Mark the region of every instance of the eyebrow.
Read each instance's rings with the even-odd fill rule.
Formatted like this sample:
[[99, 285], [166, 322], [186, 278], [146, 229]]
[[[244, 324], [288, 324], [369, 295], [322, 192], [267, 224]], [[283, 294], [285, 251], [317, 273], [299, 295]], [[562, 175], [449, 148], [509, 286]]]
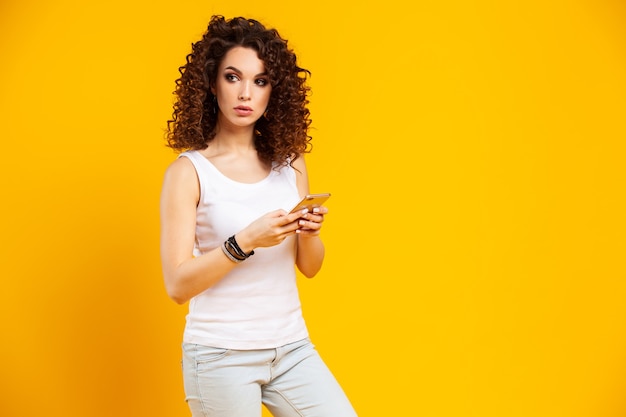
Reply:
[[[225, 67], [225, 70], [231, 70], [239, 74], [242, 74], [242, 71], [232, 66], [229, 66]], [[256, 74], [255, 77], [263, 76], [267, 76], [268, 75], [267, 72], [261, 72], [263, 73]]]

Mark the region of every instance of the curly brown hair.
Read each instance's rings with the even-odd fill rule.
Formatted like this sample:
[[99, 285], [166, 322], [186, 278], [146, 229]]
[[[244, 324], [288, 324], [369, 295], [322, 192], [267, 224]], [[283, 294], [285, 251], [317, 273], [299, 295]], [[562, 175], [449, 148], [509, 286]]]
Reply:
[[211, 18], [207, 30], [200, 41], [192, 44], [192, 52], [186, 56], [186, 64], [179, 68], [181, 75], [176, 81], [174, 110], [172, 119], [168, 120], [166, 138], [168, 146], [178, 151], [205, 149], [215, 136], [218, 110], [216, 100], [209, 87], [216, 82], [218, 68], [226, 53], [236, 45], [253, 49], [264, 63], [272, 89], [266, 113], [255, 124], [255, 144], [258, 154], [263, 160], [283, 166], [309, 151], [311, 138], [308, 133], [311, 122], [307, 99], [310, 89], [305, 83], [311, 72], [298, 66], [295, 54], [275, 29], [268, 29], [257, 20], [238, 17], [227, 20], [222, 16], [216, 15]]

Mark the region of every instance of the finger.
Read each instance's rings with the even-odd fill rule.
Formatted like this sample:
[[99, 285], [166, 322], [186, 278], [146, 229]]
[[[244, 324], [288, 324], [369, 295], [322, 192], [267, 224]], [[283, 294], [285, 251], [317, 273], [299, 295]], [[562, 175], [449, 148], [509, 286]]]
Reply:
[[312, 221], [302, 220], [302, 219], [298, 221], [298, 225], [302, 228], [303, 228], [311, 230], [319, 230], [321, 227], [321, 223]]
[[287, 213], [286, 211], [282, 209], [279, 209], [268, 213], [267, 216], [271, 218], [276, 218], [285, 216]]
[[320, 230], [300, 229], [299, 229], [294, 232], [301, 236], [317, 236], [320, 234]]
[[272, 225], [276, 227], [283, 227], [297, 221], [300, 218], [308, 211], [304, 210], [293, 213], [286, 213], [280, 209], [284, 214], [280, 215], [273, 220]]
[[286, 220], [286, 224], [297, 220], [305, 216], [310, 212], [306, 208], [301, 210], [294, 213], [291, 213], [286, 216], [284, 216]]
[[322, 223], [324, 220], [324, 216], [322, 215], [316, 215], [318, 216], [314, 216], [310, 219], [308, 219], [317, 223]]
[[[280, 235], [281, 242], [288, 237], [294, 235], [299, 232], [298, 226], [297, 228], [286, 230]], [[297, 223], [296, 224], [297, 226]]]
[[302, 216], [303, 220], [304, 219], [318, 223], [322, 223], [324, 220], [324, 215], [318, 214], [319, 215], [315, 215], [313, 214], [309, 213]]
[[280, 234], [288, 233], [292, 233], [296, 231], [298, 229], [302, 227], [300, 224], [298, 219], [295, 220], [280, 227]]

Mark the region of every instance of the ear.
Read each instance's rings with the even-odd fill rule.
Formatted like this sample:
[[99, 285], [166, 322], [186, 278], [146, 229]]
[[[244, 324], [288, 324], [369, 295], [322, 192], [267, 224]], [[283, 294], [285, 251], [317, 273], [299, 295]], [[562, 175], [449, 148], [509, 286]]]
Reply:
[[216, 95], [216, 89], [214, 84], [212, 82], [210, 85], [210, 91], [215, 97]]

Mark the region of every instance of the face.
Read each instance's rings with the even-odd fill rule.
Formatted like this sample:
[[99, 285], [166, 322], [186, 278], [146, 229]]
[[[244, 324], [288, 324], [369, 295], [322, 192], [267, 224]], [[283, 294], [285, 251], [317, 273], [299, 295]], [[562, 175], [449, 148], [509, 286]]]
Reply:
[[215, 86], [211, 90], [217, 97], [219, 111], [218, 120], [220, 124], [229, 124], [240, 127], [253, 127], [255, 123], [265, 112], [270, 99], [271, 85], [263, 62], [257, 57], [257, 53], [253, 49], [241, 47], [233, 47], [224, 57], [219, 67]]

